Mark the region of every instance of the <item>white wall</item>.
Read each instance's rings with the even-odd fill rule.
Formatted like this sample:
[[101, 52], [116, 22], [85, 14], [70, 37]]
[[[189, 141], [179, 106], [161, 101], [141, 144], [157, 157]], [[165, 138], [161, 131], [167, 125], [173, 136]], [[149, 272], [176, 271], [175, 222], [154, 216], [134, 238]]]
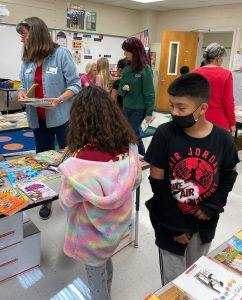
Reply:
[[[8, 0], [4, 0], [3, 3], [6, 4], [10, 12], [10, 17], [4, 18], [4, 22], [10, 24], [15, 24], [25, 18], [33, 16], [37, 16], [43, 19], [47, 24], [49, 28], [62, 29], [66, 29], [66, 17], [67, 1], [63, 0], [20, 0], [16, 1]], [[140, 12], [134, 10], [116, 7], [84, 1], [75, 1], [72, 2], [74, 3], [82, 5], [84, 10], [89, 11], [93, 11], [97, 13], [97, 28], [96, 32], [102, 34], [125, 36], [131, 35], [140, 31]]]

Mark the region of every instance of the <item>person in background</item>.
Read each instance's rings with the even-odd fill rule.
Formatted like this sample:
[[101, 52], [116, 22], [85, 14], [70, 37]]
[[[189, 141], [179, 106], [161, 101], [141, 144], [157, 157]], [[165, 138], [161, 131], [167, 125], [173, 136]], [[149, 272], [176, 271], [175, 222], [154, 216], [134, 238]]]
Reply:
[[119, 107], [123, 110], [123, 99], [118, 93], [118, 89], [120, 82], [120, 77], [124, 68], [127, 66], [127, 61], [124, 57], [124, 59], [120, 59], [117, 64], [117, 75], [119, 78], [113, 82], [111, 93], [112, 98], [118, 103]]
[[103, 57], [97, 60], [97, 70], [96, 85], [101, 87], [107, 91], [110, 91], [111, 89], [110, 84], [111, 86], [112, 78], [109, 68], [109, 62], [107, 58]]
[[96, 84], [97, 66], [96, 62], [89, 62], [86, 66], [85, 68], [86, 74], [82, 75], [81, 78], [81, 85], [84, 86], [89, 86], [91, 84]]
[[189, 66], [182, 66], [180, 69], [180, 75], [183, 75], [189, 73], [189, 70], [190, 72]]
[[154, 107], [155, 95], [153, 81], [153, 74], [151, 68], [148, 63], [146, 53], [143, 45], [141, 41], [134, 37], [132, 37], [125, 40], [122, 45], [126, 59], [128, 60], [129, 64], [122, 72], [121, 79], [118, 91], [119, 95], [123, 97], [123, 102], [124, 112], [127, 117], [129, 122], [139, 139], [139, 153], [144, 156], [145, 152], [145, 149], [142, 141], [140, 137], [140, 126], [144, 119], [145, 119], [147, 123], [150, 123], [152, 119], [152, 115]]
[[223, 58], [226, 54], [225, 48], [217, 43], [213, 43], [208, 45], [203, 54], [205, 65], [196, 69], [191, 72], [198, 73], [205, 77], [208, 81], [211, 87], [211, 95], [209, 101], [209, 106], [206, 115], [207, 120], [222, 127], [227, 130], [231, 131], [232, 134], [234, 134], [236, 130], [235, 110], [234, 106], [233, 85], [233, 81], [232, 74], [230, 71], [223, 68], [221, 66], [223, 62]]
[[173, 120], [165, 124], [159, 126], [150, 144], [144, 159], [151, 165], [149, 179], [154, 196], [145, 203], [150, 213], [151, 222], [155, 230], [156, 244], [159, 248], [161, 278], [163, 285], [167, 284], [193, 264], [200, 256], [207, 255], [212, 241], [214, 237], [220, 213], [224, 211], [228, 195], [232, 189], [237, 176], [235, 169], [236, 165], [239, 161], [234, 141], [230, 133], [222, 128], [211, 123], [206, 119], [205, 115], [208, 108], [208, 102], [210, 95], [210, 87], [208, 82], [201, 74], [190, 73], [179, 77], [172, 82], [168, 89], [168, 93], [170, 97], [170, 110]]
[[68, 148], [72, 156], [59, 166], [60, 170], [63, 174], [59, 200], [62, 207], [68, 212], [68, 225], [65, 239], [64, 252], [69, 256], [85, 264], [92, 300], [111, 300], [111, 287], [113, 272], [111, 257], [129, 226], [132, 212], [132, 191], [141, 181], [141, 170], [137, 146], [137, 139], [120, 109], [114, 102], [109, 93], [102, 88], [94, 86], [88, 86], [77, 95], [71, 111], [68, 138]]
[[[80, 80], [72, 57], [70, 53], [66, 48], [62, 48], [52, 41], [47, 25], [39, 17], [31, 17], [24, 20], [17, 25], [16, 30], [20, 34], [23, 47], [22, 63], [20, 73], [21, 86], [18, 90], [18, 98], [23, 99], [28, 98], [26, 93], [34, 83], [39, 84], [35, 90], [35, 98], [45, 98], [52, 101], [52, 107], [40, 107], [36, 108], [30, 105], [26, 105], [27, 118], [29, 126], [33, 130], [37, 153], [49, 150], [55, 149], [55, 136], [60, 148], [65, 148], [67, 144], [66, 140], [70, 110], [72, 103], [73, 96], [80, 91]], [[46, 202], [41, 208], [39, 214], [42, 219], [47, 219], [51, 214], [51, 203]]]

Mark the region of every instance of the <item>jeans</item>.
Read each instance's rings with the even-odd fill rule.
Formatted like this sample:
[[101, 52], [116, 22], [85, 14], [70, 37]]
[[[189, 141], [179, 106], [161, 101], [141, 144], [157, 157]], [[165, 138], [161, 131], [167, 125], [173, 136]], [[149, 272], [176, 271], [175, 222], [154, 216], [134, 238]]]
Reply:
[[143, 143], [141, 138], [140, 137], [140, 133], [139, 129], [142, 123], [146, 116], [146, 110], [144, 109], [132, 109], [124, 108], [124, 112], [127, 118], [129, 123], [136, 134], [138, 138], [139, 143], [138, 148], [139, 154], [144, 156], [145, 152], [144, 144]]
[[46, 126], [46, 120], [44, 119], [39, 119], [39, 128], [37, 128], [33, 129], [36, 147], [36, 153], [37, 153], [49, 150], [54, 150], [55, 148], [55, 138], [56, 136], [57, 140], [60, 150], [66, 147], [67, 143], [68, 122], [60, 126], [48, 128]]

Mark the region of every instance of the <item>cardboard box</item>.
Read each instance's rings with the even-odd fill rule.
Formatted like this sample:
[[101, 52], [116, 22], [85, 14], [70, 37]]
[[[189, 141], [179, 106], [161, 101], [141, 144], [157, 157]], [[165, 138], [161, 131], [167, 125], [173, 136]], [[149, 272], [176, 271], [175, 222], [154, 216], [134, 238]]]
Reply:
[[0, 221], [0, 250], [11, 245], [18, 243], [23, 241], [23, 212], [19, 212], [11, 216], [1, 218]]
[[40, 230], [30, 221], [28, 221], [23, 224], [23, 233], [24, 237], [23, 241], [14, 245], [5, 248], [0, 251], [0, 282], [1, 282], [16, 276], [26, 271], [36, 267], [40, 265]]

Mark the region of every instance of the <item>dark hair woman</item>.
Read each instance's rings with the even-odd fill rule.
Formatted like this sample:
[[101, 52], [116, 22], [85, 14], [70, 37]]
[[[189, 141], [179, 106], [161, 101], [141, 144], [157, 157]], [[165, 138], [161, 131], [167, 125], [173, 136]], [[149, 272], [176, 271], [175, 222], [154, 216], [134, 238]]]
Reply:
[[[26, 106], [27, 115], [29, 127], [33, 129], [36, 147], [36, 153], [40, 152], [55, 149], [55, 136], [60, 148], [64, 148], [66, 144], [67, 130], [70, 110], [72, 103], [72, 97], [80, 91], [80, 80], [72, 57], [69, 51], [53, 42], [47, 25], [38, 17], [31, 17], [24, 20], [17, 25], [16, 30], [20, 34], [23, 47], [22, 64], [20, 74], [21, 85], [18, 91], [18, 97], [20, 101], [28, 97], [26, 92], [35, 84], [36, 88], [32, 97], [47, 100], [53, 104], [47, 107], [36, 107], [29, 105]], [[46, 219], [51, 215], [50, 204], [46, 204], [40, 211], [40, 218]]]
[[129, 122], [136, 134], [139, 138], [139, 153], [144, 156], [145, 153], [145, 149], [142, 141], [140, 137], [140, 126], [145, 118], [148, 124], [152, 118], [152, 113], [154, 108], [155, 92], [154, 94], [153, 76], [152, 71], [147, 61], [147, 58], [144, 47], [141, 41], [134, 37], [132, 37], [125, 40], [122, 45], [126, 59], [129, 61], [129, 65], [125, 67], [122, 73], [121, 78], [120, 84], [118, 89], [119, 95], [123, 97], [123, 105], [125, 114]]

